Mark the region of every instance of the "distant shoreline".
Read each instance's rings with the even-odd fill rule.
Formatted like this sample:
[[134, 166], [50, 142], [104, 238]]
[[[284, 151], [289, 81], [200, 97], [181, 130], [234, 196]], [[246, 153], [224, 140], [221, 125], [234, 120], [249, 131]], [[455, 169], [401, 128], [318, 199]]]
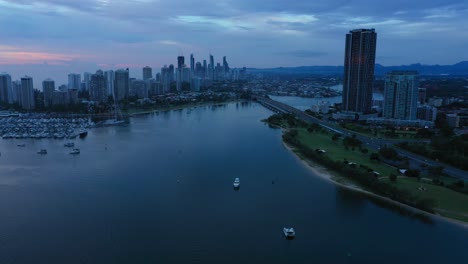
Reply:
[[204, 106], [220, 105], [238, 102], [246, 102], [249, 100], [243, 99], [232, 99], [234, 100], [229, 100], [222, 102], [204, 102], [200, 103], [188, 104], [177, 106], [172, 106], [160, 108], [159, 109], [147, 110], [137, 111], [133, 113], [124, 113], [125, 118], [126, 117], [131, 117], [140, 115], [144, 115], [159, 112], [163, 112], [176, 110], [180, 110], [188, 108]]

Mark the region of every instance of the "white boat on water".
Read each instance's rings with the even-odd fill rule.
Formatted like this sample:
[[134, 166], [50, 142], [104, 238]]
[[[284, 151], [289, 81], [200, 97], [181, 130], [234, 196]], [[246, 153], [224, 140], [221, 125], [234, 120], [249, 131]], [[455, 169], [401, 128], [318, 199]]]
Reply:
[[45, 149], [41, 149], [41, 150], [37, 152], [37, 153], [42, 155], [47, 154], [47, 150]]
[[295, 236], [295, 232], [294, 228], [290, 227], [284, 227], [283, 230], [283, 232], [286, 238], [289, 239], [293, 239]]
[[80, 150], [76, 148], [74, 148], [70, 153], [70, 154], [75, 155], [80, 154]]
[[123, 120], [113, 119], [109, 119], [104, 121], [100, 124], [103, 126], [113, 126], [123, 124], [126, 122]]
[[233, 185], [234, 188], [239, 188], [240, 186], [240, 179], [239, 178], [235, 178]]

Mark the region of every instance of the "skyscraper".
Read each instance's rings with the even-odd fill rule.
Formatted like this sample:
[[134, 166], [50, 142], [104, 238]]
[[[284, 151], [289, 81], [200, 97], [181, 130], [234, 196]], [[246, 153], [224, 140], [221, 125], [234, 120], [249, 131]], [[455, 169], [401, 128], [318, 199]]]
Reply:
[[68, 75], [68, 89], [75, 89], [80, 90], [81, 86], [81, 76], [80, 74], [76, 74], [72, 73]]
[[10, 75], [6, 73], [2, 73], [1, 75], [0, 73], [0, 100], [1, 102], [10, 103], [10, 104], [13, 103], [12, 88], [11, 76]]
[[92, 101], [99, 102], [107, 102], [108, 96], [107, 80], [102, 70], [97, 70], [96, 73], [91, 76], [90, 87], [90, 98]]
[[190, 57], [190, 69], [191, 77], [195, 76], [194, 75], [195, 69], [195, 60], [193, 54], [191, 54]]
[[13, 103], [18, 103], [20, 99], [21, 95], [21, 81], [19, 80], [15, 80], [17, 81], [12, 81], [12, 99]]
[[47, 79], [42, 82], [43, 93], [44, 97], [44, 106], [47, 107], [51, 106], [53, 103], [53, 93], [55, 89], [55, 84], [54, 80], [50, 79]]
[[215, 67], [214, 63], [214, 59], [213, 55], [210, 54], [209, 57], [208, 75], [208, 78], [212, 80], [214, 80], [214, 71]]
[[356, 29], [349, 32], [346, 36], [346, 41], [344, 67], [344, 82], [343, 87], [342, 110], [346, 112], [370, 112], [372, 105], [372, 98], [374, 75], [375, 59], [377, 34], [374, 29]]
[[113, 70], [107, 70], [109, 71], [105, 71], [104, 74], [106, 78], [107, 90], [107, 95], [109, 96], [113, 96], [114, 87], [114, 83], [115, 75]]
[[207, 61], [205, 60], [203, 60], [203, 76], [201, 77], [205, 78], [207, 73]]
[[114, 87], [114, 92], [115, 100], [119, 101], [128, 98], [129, 90], [129, 70], [120, 69], [115, 72]]
[[426, 102], [426, 88], [418, 88], [418, 100], [419, 104], [424, 105]]
[[223, 67], [224, 73], [228, 73], [229, 71], [229, 65], [227, 61], [226, 56], [223, 56]]
[[90, 81], [92, 73], [86, 72], [83, 74], [83, 78], [84, 86], [85, 90], [89, 91], [90, 87]]
[[152, 73], [152, 68], [148, 66], [147, 66], [143, 68], [143, 80], [147, 80], [153, 78]]
[[175, 77], [174, 76], [175, 72], [174, 65], [172, 64], [170, 64], [168, 68], [169, 68], [168, 73], [169, 71], [169, 81], [171, 82], [175, 81]]
[[176, 87], [177, 91], [180, 91], [182, 88], [183, 74], [183, 70], [182, 70], [185, 64], [184, 61], [184, 56], [178, 56], [178, 64], [176, 76]]
[[19, 99], [20, 104], [22, 108], [28, 110], [32, 110], [35, 108], [34, 93], [33, 85], [33, 81], [32, 77], [26, 76], [25, 76], [21, 78], [21, 88], [20, 90], [21, 96]]
[[383, 117], [388, 118], [406, 120], [415, 120], [417, 112], [418, 92], [418, 73], [415, 71], [394, 71], [387, 73], [385, 80], [384, 105]]
[[178, 68], [182, 68], [183, 67], [185, 63], [185, 59], [184, 56], [178, 56], [177, 58], [178, 64]]

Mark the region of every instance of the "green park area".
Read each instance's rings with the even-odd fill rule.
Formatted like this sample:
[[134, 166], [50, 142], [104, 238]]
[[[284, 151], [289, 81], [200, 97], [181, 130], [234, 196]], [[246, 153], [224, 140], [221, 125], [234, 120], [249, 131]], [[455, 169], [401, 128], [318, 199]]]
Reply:
[[[383, 153], [376, 153], [368, 149], [354, 137], [345, 137], [326, 130], [317, 125], [309, 125], [289, 115], [274, 115], [265, 121], [273, 126], [284, 128], [283, 140], [289, 145], [293, 147], [295, 153], [303, 159], [320, 164], [340, 176], [332, 178], [337, 182], [356, 184], [364, 189], [383, 196], [388, 197], [394, 200], [426, 211], [462, 221], [468, 222], [468, 195], [461, 191], [465, 187], [460, 187], [457, 192], [453, 186], [438, 184], [434, 182], [434, 178], [429, 179], [423, 174], [410, 174], [404, 175], [399, 173], [398, 169], [383, 162]], [[435, 177], [440, 180], [445, 177]]]

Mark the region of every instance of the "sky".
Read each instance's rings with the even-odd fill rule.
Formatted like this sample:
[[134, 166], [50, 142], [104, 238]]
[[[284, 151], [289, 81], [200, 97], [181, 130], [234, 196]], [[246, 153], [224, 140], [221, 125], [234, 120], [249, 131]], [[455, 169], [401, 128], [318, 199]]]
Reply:
[[222, 56], [226, 56], [231, 67], [253, 67], [260, 68], [317, 65], [343, 65], [345, 34], [353, 28], [375, 28], [378, 34], [376, 62], [387, 66], [417, 63], [430, 64], [452, 64], [468, 59], [468, 1], [448, 0], [331, 0], [323, 1], [301, 0], [123, 0], [0, 0], [0, 72], [9, 72], [15, 80], [26, 74], [34, 78], [35, 86], [48, 77], [56, 80], [57, 84], [66, 83], [68, 73], [94, 72], [99, 69], [131, 68], [131, 76], [141, 78], [141, 68], [147, 65], [158, 71], [163, 65], [176, 64], [177, 55], [186, 55], [186, 64], [192, 52], [198, 62], [213, 54], [216, 62], [222, 62]]

